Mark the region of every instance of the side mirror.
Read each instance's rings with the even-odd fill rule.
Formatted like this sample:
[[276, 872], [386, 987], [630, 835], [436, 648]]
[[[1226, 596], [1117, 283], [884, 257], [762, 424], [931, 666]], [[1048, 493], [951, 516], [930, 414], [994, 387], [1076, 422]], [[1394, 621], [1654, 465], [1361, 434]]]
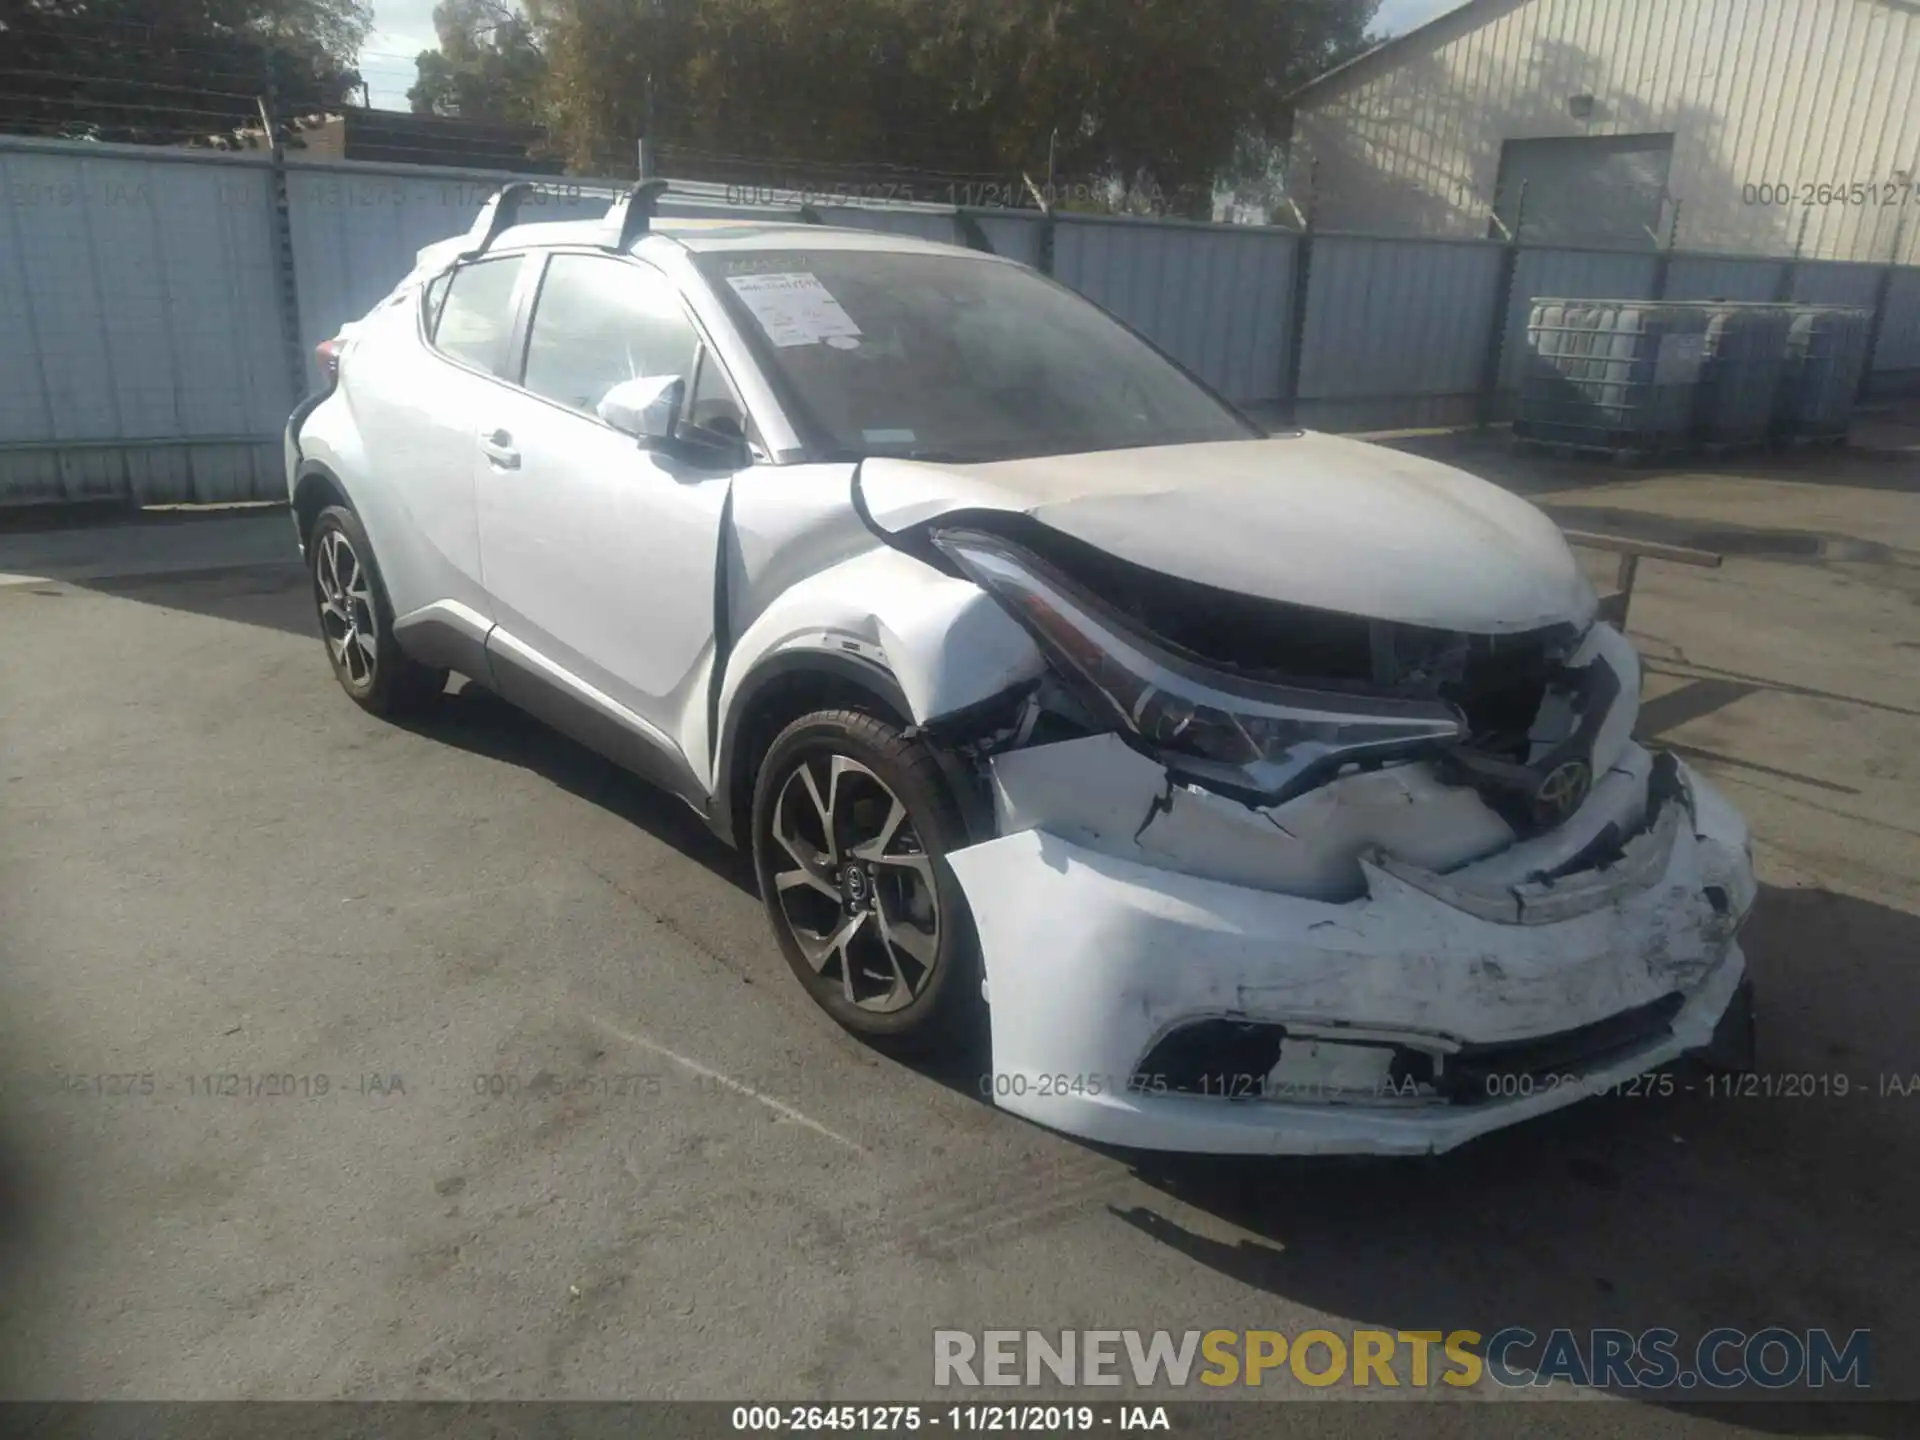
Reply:
[[651, 447], [667, 445], [675, 438], [685, 402], [686, 381], [680, 376], [662, 375], [637, 377], [614, 384], [596, 405], [596, 413], [607, 424]]

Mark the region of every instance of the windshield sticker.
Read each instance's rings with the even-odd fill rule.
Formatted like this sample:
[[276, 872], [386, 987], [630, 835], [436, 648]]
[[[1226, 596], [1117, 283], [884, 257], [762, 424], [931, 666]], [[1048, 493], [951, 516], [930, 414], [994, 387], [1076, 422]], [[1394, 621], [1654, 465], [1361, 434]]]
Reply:
[[755, 274], [773, 272], [793, 272], [796, 266], [804, 266], [810, 263], [810, 257], [792, 252], [782, 252], [770, 255], [752, 254], [742, 256], [720, 255], [719, 263], [726, 274]]
[[909, 429], [864, 429], [862, 433], [863, 441], [868, 444], [877, 445], [902, 445], [915, 443], [917, 439], [916, 431]]
[[861, 331], [825, 286], [809, 271], [726, 277], [728, 281], [776, 347], [787, 348], [810, 345], [826, 340], [859, 338]]

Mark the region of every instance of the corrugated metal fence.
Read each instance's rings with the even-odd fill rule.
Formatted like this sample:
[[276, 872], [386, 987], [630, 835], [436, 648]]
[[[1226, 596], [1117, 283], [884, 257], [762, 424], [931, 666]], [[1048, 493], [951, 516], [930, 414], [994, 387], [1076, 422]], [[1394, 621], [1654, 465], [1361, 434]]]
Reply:
[[[425, 244], [463, 231], [504, 176], [427, 168], [287, 161], [283, 217], [270, 157], [0, 138], [0, 503], [123, 497], [148, 503], [279, 498], [284, 492], [278, 437], [314, 345], [384, 295]], [[1499, 416], [1516, 379], [1532, 295], [1810, 300], [1882, 307], [1874, 371], [1883, 380], [1920, 378], [1920, 269], [1759, 258], [1510, 246], [1497, 241], [1412, 239], [1033, 212], [815, 201], [819, 220], [983, 246], [1041, 268], [1111, 311], [1243, 407], [1337, 430], [1456, 423]], [[562, 180], [539, 194], [536, 211], [559, 219], [603, 213], [611, 186]], [[750, 212], [721, 187], [684, 187], [669, 198], [668, 212], [717, 215]]]

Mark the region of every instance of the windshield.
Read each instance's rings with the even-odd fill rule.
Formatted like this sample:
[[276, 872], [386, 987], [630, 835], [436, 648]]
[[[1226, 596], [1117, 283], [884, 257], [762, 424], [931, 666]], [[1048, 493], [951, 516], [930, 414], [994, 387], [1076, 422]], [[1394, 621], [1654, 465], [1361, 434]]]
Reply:
[[1029, 271], [985, 258], [867, 250], [711, 251], [695, 258], [757, 353], [814, 458], [904, 457], [964, 462], [1249, 438], [1258, 432], [1179, 368], [1090, 303]]

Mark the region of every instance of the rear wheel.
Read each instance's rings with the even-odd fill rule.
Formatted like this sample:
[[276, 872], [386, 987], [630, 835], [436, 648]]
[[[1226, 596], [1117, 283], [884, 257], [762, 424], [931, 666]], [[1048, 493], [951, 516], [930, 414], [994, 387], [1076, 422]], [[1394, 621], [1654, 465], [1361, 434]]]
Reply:
[[845, 1028], [864, 1037], [918, 1051], [956, 1050], [976, 1038], [982, 1012], [978, 948], [965, 900], [945, 856], [966, 843], [963, 828], [933, 752], [885, 721], [854, 710], [809, 714], [783, 730], [768, 751], [755, 785], [753, 847], [760, 888], [782, 952], [811, 997]]
[[391, 608], [363, 525], [351, 510], [336, 505], [320, 512], [308, 542], [316, 607], [322, 634], [335, 676], [347, 694], [367, 711], [386, 717], [426, 706], [444, 690], [448, 672], [423, 666], [402, 654], [393, 634]]

